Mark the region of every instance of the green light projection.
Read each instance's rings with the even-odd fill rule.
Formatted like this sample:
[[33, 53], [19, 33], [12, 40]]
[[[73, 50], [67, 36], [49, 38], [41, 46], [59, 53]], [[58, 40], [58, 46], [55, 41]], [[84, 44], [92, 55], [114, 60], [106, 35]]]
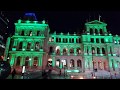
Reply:
[[[71, 34], [69, 32], [66, 34], [65, 34], [61, 32], [59, 34], [55, 32], [53, 34], [49, 34], [50, 31], [49, 26], [44, 20], [41, 22], [36, 21], [32, 21], [26, 20], [28, 21], [20, 20], [20, 18], [16, 24], [15, 22], [15, 35], [12, 36], [9, 41], [11, 41], [12, 42], [7, 42], [7, 49], [5, 53], [6, 53], [5, 60], [7, 60], [7, 57], [11, 57], [10, 60], [10, 64], [11, 66], [15, 65], [17, 61], [17, 57], [19, 56], [21, 57], [21, 61], [20, 66], [24, 65], [28, 62], [26, 61], [28, 60], [29, 64], [29, 66], [33, 66], [35, 56], [36, 57], [38, 57], [38, 66], [43, 66], [43, 61], [48, 60], [48, 56], [50, 56], [52, 59], [52, 67], [55, 67], [56, 65], [56, 56], [63, 56], [78, 57], [83, 59], [85, 65], [81, 68], [86, 70], [90, 68], [91, 70], [95, 69], [93, 67], [93, 61], [95, 60], [99, 60], [102, 56], [103, 61], [107, 61], [110, 68], [112, 68], [113, 67], [112, 62], [111, 60], [106, 60], [106, 58], [110, 58], [113, 54], [114, 58], [116, 54], [114, 52], [113, 47], [111, 50], [112, 45], [114, 44], [113, 41], [116, 41], [117, 44], [119, 44], [120, 37], [116, 36], [115, 38], [112, 34], [108, 33], [106, 28], [107, 24], [103, 22], [96, 20], [89, 22], [85, 23], [85, 25], [86, 29], [84, 33], [80, 35], [75, 34], [77, 33]], [[47, 52], [50, 50], [48, 50], [51, 45], [53, 47], [53, 51], [51, 55]], [[66, 72], [78, 72], [80, 71], [75, 69], [73, 71], [69, 70]], [[64, 67], [61, 62], [59, 68], [61, 68], [62, 69]], [[118, 68], [117, 64], [115, 61], [114, 64], [115, 68]], [[59, 50], [55, 48], [59, 46]], [[27, 59], [26, 59], [27, 56], [31, 59]], [[94, 54], [92, 49], [92, 48], [94, 48]], [[95, 57], [99, 57], [97, 59], [93, 58]], [[59, 52], [59, 55], [57, 55], [57, 52]], [[46, 54], [46, 58], [42, 58], [45, 56]], [[103, 47], [104, 49], [104, 50], [102, 49]]]

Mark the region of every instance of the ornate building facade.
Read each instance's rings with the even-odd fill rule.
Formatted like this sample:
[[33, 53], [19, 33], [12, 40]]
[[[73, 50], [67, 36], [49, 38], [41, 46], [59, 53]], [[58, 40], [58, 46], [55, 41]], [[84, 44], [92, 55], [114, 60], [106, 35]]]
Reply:
[[19, 19], [15, 24], [15, 33], [12, 37], [8, 37], [6, 47], [4, 60], [5, 60], [9, 61], [10, 65], [21, 70], [21, 69], [24, 64], [28, 69], [39, 69], [41, 70], [46, 69], [51, 67], [55, 70], [61, 69], [63, 73], [64, 71], [68, 73], [74, 73], [78, 74], [83, 72], [92, 71], [96, 69], [99, 70], [97, 71], [102, 70], [114, 72], [118, 72], [120, 68], [120, 38], [118, 35], [114, 36], [110, 33], [108, 32], [106, 28], [107, 24], [98, 20], [96, 20], [89, 22], [85, 23], [86, 28], [83, 34], [70, 34], [69, 32], [66, 34], [53, 32], [55, 33], [50, 34], [50, 29], [48, 23], [43, 20], [42, 22], [39, 22], [35, 20], [23, 20]]

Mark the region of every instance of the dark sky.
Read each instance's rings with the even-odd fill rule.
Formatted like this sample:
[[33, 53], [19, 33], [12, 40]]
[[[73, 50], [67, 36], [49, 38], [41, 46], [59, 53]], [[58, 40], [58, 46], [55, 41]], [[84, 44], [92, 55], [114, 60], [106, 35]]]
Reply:
[[[98, 21], [98, 16], [101, 15], [101, 21], [103, 21], [107, 23], [108, 24], [107, 29], [113, 34], [119, 34], [120, 36], [120, 22], [119, 24], [120, 20], [120, 12], [118, 11], [96, 11], [98, 12], [94, 11], [36, 11], [32, 13], [35, 13], [38, 20], [40, 21], [44, 19], [48, 21], [51, 31], [52, 32], [56, 31], [56, 32], [60, 33], [61, 32], [65, 33], [70, 32], [70, 33], [79, 32], [81, 33], [84, 28], [84, 25], [87, 19], [88, 21], [90, 16], [90, 20], [92, 20], [97, 19]], [[26, 12], [20, 11], [5, 11], [3, 12], [9, 20], [10, 21], [9, 26], [9, 30], [8, 32], [13, 34], [14, 32], [14, 21], [15, 23], [18, 19], [23, 17]]]

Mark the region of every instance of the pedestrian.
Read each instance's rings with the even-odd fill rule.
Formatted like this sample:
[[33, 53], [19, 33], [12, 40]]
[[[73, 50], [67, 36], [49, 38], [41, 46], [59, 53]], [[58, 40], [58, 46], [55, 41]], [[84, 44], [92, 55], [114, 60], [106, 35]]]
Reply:
[[12, 78], [13, 80], [16, 74], [16, 70], [14, 68], [12, 74]]

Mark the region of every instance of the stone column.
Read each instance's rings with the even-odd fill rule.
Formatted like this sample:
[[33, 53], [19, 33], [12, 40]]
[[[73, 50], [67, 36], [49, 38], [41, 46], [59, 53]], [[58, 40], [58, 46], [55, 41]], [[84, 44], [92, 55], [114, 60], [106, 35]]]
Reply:
[[82, 72], [86, 71], [83, 69], [85, 69], [84, 66], [85, 68], [84, 64], [85, 66], [84, 60], [80, 61], [82, 62]]
[[74, 60], [74, 68], [77, 69], [77, 60]]
[[38, 57], [38, 66], [41, 66], [41, 57]]
[[100, 46], [100, 55], [104, 55], [102, 53], [102, 48]]
[[13, 58], [11, 58], [10, 63], [11, 66], [14, 66], [15, 59], [15, 55], [14, 54], [10, 56]]
[[88, 68], [88, 60], [85, 60], [85, 70], [89, 69]]
[[74, 55], [77, 55], [76, 51], [77, 52], [76, 50], [78, 49], [74, 48]]
[[33, 63], [33, 57], [30, 55], [29, 59], [32, 59], [30, 60], [29, 61], [29, 65], [31, 67]]
[[23, 56], [22, 57], [22, 65], [25, 65], [25, 58], [27, 57]]
[[96, 43], [96, 38], [94, 38], [94, 43]]
[[67, 60], [67, 68], [70, 69], [70, 60]]
[[55, 58], [56, 57], [52, 56], [52, 67], [56, 66], [55, 65]]
[[97, 55], [97, 47], [95, 47], [95, 55]]
[[93, 65], [92, 60], [93, 59], [89, 60], [90, 70], [93, 71]]
[[61, 43], [63, 43], [63, 38], [61, 36]]
[[60, 55], [63, 55], [63, 48], [60, 48]]
[[70, 48], [68, 48], [68, 55], [70, 55]]
[[74, 43], [76, 43], [76, 38], [74, 38]]
[[69, 42], [69, 38], [67, 38], [68, 40], [68, 44]]
[[99, 43], [101, 43], [101, 38], [99, 38]]
[[86, 50], [87, 52], [87, 48], [85, 44], [84, 46], [84, 55], [88, 54], [87, 53]]
[[23, 56], [21, 56], [20, 62], [20, 66], [23, 66]]
[[112, 71], [113, 70], [112, 67], [112, 62], [113, 61], [109, 60], [109, 70]]
[[116, 60], [114, 60], [114, 65], [115, 71], [118, 71], [118, 66]]

